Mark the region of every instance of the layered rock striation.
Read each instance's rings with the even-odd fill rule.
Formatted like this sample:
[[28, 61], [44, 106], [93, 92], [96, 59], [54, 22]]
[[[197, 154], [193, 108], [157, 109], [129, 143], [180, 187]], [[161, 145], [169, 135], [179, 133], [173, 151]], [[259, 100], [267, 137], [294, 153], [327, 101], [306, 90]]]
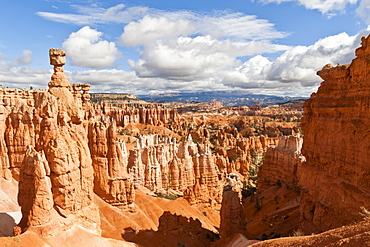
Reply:
[[301, 217], [301, 227], [306, 233], [319, 232], [351, 223], [361, 218], [360, 207], [370, 208], [370, 199], [369, 195], [370, 187], [369, 178], [370, 170], [368, 162], [370, 158], [370, 141], [368, 129], [370, 124], [370, 86], [368, 79], [370, 72], [370, 37], [362, 38], [361, 47], [356, 50], [356, 57], [351, 64], [335, 66], [327, 65], [317, 73], [324, 80], [316, 93], [312, 94], [310, 99], [305, 102], [304, 107], [305, 114], [302, 120], [302, 128], [305, 135], [302, 152], [308, 161], [300, 168], [300, 184], [302, 188], [300, 209]]
[[262, 191], [272, 186], [282, 186], [282, 185], [293, 188], [298, 186], [298, 176], [297, 172], [299, 168], [306, 159], [301, 154], [301, 149], [303, 141], [303, 138], [296, 136], [282, 136], [278, 138], [278, 143], [276, 147], [269, 147], [264, 158], [263, 165], [259, 168], [258, 175], [258, 190]]
[[6, 138], [11, 166], [15, 178], [19, 180], [19, 189], [18, 200], [21, 207], [23, 216], [19, 225], [23, 229], [32, 226], [37, 226], [49, 224], [62, 224], [62, 229], [66, 229], [75, 223], [82, 225], [88, 229], [98, 233], [100, 224], [98, 211], [92, 201], [93, 191], [93, 168], [88, 145], [88, 138], [85, 126], [88, 120], [85, 116], [84, 104], [89, 104], [71, 92], [71, 85], [65, 77], [62, 67], [65, 63], [65, 53], [58, 49], [50, 49], [50, 62], [54, 67], [54, 73], [49, 84], [49, 91], [34, 91], [33, 96], [33, 104], [27, 104], [21, 101], [16, 102], [9, 112], [7, 120]]
[[150, 136], [140, 136], [134, 148], [130, 149], [128, 160], [128, 170], [136, 187], [142, 186], [152, 191], [164, 194], [173, 194], [182, 195], [191, 203], [220, 203], [221, 199], [220, 186], [222, 186], [222, 177], [220, 172], [214, 161], [214, 157], [211, 152], [209, 143], [201, 144], [197, 144], [193, 142], [191, 137], [177, 145], [176, 140], [168, 136], [148, 135]]
[[128, 154], [125, 143], [121, 140], [117, 138], [116, 124], [114, 120], [108, 119], [105, 121], [94, 121], [89, 123], [88, 132], [90, 153], [91, 151], [92, 162], [94, 169], [94, 192], [96, 193], [107, 202], [114, 205], [124, 205], [124, 206], [132, 204], [135, 196], [133, 184], [127, 171], [128, 159]]
[[163, 126], [179, 119], [179, 115], [176, 109], [172, 109], [164, 108], [158, 104], [149, 104], [131, 103], [126, 104], [122, 104], [115, 107], [109, 104], [98, 105], [94, 105], [96, 115], [104, 116], [113, 118], [116, 122], [117, 126], [124, 127], [130, 124], [134, 123], [138, 123], [151, 125], [158, 126]]
[[220, 230], [220, 234], [221, 238], [227, 238], [232, 236], [239, 231], [244, 231], [246, 226], [244, 211], [241, 201], [240, 194], [236, 191], [234, 191], [232, 185], [226, 185], [223, 190], [222, 204], [220, 213], [221, 217]]
[[276, 145], [278, 141], [278, 137], [271, 137], [267, 136], [262, 133], [255, 133], [256, 129], [251, 126], [257, 126], [262, 128], [263, 124], [253, 120], [248, 122], [241, 120], [239, 120], [232, 124], [228, 123], [224, 125], [219, 124], [215, 121], [206, 117], [197, 118], [193, 117], [189, 120], [182, 120], [174, 122], [169, 127], [170, 129], [181, 136], [187, 135], [191, 135], [194, 141], [198, 143], [211, 142], [211, 148], [215, 156], [215, 162], [221, 172], [225, 175], [232, 173], [238, 174], [241, 177], [248, 178], [251, 173], [256, 173], [258, 167], [262, 162], [263, 158], [268, 147]]

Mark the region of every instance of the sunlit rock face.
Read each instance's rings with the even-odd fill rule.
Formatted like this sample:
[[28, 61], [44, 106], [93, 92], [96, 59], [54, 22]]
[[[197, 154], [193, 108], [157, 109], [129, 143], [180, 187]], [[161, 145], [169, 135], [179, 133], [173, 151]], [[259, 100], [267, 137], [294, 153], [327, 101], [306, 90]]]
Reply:
[[128, 153], [124, 142], [116, 138], [117, 131], [115, 121], [107, 120], [90, 122], [88, 130], [89, 141], [89, 145], [91, 153], [94, 170], [94, 192], [96, 193], [107, 202], [114, 205], [121, 205], [125, 206], [133, 203], [135, 195], [133, 184], [127, 172]]
[[108, 116], [112, 118], [116, 121], [117, 126], [121, 126], [124, 127], [132, 123], [139, 123], [157, 126], [164, 126], [166, 123], [176, 121], [180, 118], [178, 112], [174, 109], [170, 109], [164, 108], [157, 104], [150, 104], [145, 102], [145, 104], [135, 103], [130, 103], [119, 105], [120, 108], [118, 108], [108, 104], [96, 105], [94, 106], [96, 115], [101, 116]]
[[301, 154], [301, 150], [303, 138], [296, 136], [281, 136], [278, 140], [278, 145], [275, 147], [270, 147], [267, 149], [263, 164], [260, 168], [258, 172], [258, 190], [262, 191], [274, 185], [282, 185], [287, 186], [292, 188], [298, 186], [298, 176], [297, 172], [302, 163], [306, 160]]
[[215, 162], [215, 158], [210, 149], [209, 143], [199, 144], [194, 143], [191, 137], [177, 145], [175, 140], [168, 136], [159, 137], [158, 135], [149, 135], [147, 136], [140, 136], [137, 141], [136, 147], [130, 150], [128, 160], [128, 170], [134, 184], [138, 187], [142, 186], [152, 191], [165, 194], [172, 193], [183, 196], [192, 204], [198, 203], [217, 204], [221, 203], [222, 187], [222, 177], [218, 168]]
[[220, 233], [221, 238], [226, 238], [232, 236], [239, 231], [245, 230], [245, 219], [244, 212], [240, 197], [238, 192], [233, 190], [232, 185], [226, 185], [223, 190], [223, 194], [221, 210], [220, 212], [221, 216]]
[[56, 229], [67, 229], [74, 224], [78, 224], [97, 233], [100, 232], [100, 222], [97, 207], [92, 203], [94, 172], [88, 143], [87, 124], [91, 120], [86, 113], [90, 109], [87, 95], [89, 89], [88, 85], [71, 85], [64, 75], [62, 66], [65, 64], [64, 51], [57, 49], [50, 49], [50, 61], [54, 68], [54, 73], [49, 84], [49, 90], [17, 90], [3, 89], [0, 99], [1, 105], [0, 132], [5, 137], [0, 139], [0, 148], [4, 151], [1, 156], [1, 168], [3, 177], [8, 178], [10, 169], [14, 179], [19, 180], [19, 189], [18, 200], [22, 210], [23, 217], [19, 225], [23, 229], [32, 226], [58, 225], [62, 226]]
[[370, 154], [369, 150], [370, 144], [369, 132], [370, 120], [370, 85], [368, 80], [370, 71], [370, 37], [362, 38], [362, 46], [356, 50], [356, 58], [349, 65], [339, 65], [335, 67], [327, 65], [317, 74], [324, 79], [317, 93], [312, 94], [310, 99], [305, 102], [304, 107], [305, 114], [301, 124], [304, 132], [304, 140], [302, 152], [308, 161], [300, 168], [300, 184], [302, 188], [300, 212], [301, 216], [301, 227], [306, 233], [323, 231], [350, 223], [360, 219], [360, 205], [370, 209], [370, 200], [369, 193], [370, 185], [369, 180], [370, 168], [369, 164]]

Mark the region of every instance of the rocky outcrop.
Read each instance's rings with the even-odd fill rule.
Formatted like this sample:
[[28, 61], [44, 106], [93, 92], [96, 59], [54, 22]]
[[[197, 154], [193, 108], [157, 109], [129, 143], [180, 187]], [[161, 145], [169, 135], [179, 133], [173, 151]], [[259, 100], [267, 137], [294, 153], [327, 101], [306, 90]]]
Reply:
[[[218, 159], [216, 163], [220, 165], [220, 170], [222, 166], [229, 173], [239, 173], [244, 177], [248, 177], [250, 173], [251, 169], [256, 169], [262, 162], [266, 151], [268, 147], [275, 145], [277, 142], [277, 138], [268, 138], [267, 136], [251, 137], [244, 138], [235, 130], [235, 134], [226, 133], [218, 132], [212, 140], [218, 146], [216, 149], [216, 153], [219, 154]], [[224, 162], [223, 157], [229, 157]]]
[[258, 190], [261, 191], [268, 188], [273, 185], [293, 187], [298, 186], [298, 178], [297, 171], [305, 159], [301, 154], [301, 150], [303, 139], [298, 136], [283, 136], [278, 138], [278, 143], [276, 147], [269, 147], [264, 158], [264, 161], [258, 172]]
[[[206, 117], [197, 118], [193, 117], [191, 120], [174, 122], [168, 127], [173, 131], [181, 136], [187, 135], [191, 135], [194, 141], [198, 143], [210, 142], [215, 156], [215, 162], [222, 174], [236, 173], [247, 179], [253, 169], [257, 170], [257, 168], [261, 163], [266, 151], [268, 147], [273, 146], [277, 144], [277, 138], [273, 137], [271, 138], [261, 133], [256, 136], [255, 130], [251, 126], [258, 126], [263, 129], [263, 124], [258, 122], [258, 120], [243, 121], [239, 120], [232, 124], [228, 124], [224, 126], [215, 124], [215, 121]], [[250, 132], [246, 133], [246, 129], [250, 129]]]
[[308, 161], [300, 168], [300, 186], [302, 187], [300, 211], [301, 215], [301, 228], [307, 233], [323, 231], [351, 223], [361, 218], [359, 212], [361, 207], [370, 208], [370, 202], [369, 191], [370, 187], [369, 178], [370, 171], [368, 161], [370, 157], [369, 147], [370, 141], [368, 132], [370, 105], [370, 88], [368, 80], [370, 68], [370, 37], [362, 38], [362, 46], [356, 50], [356, 58], [348, 65], [339, 65], [335, 67], [327, 65], [317, 74], [324, 79], [317, 93], [312, 94], [310, 99], [305, 102], [304, 107], [305, 114], [301, 124], [305, 135], [302, 152]]
[[[32, 91], [31, 95], [21, 92], [14, 92], [13, 96], [10, 101], [3, 97], [3, 104], [7, 109], [5, 138], [10, 164], [14, 178], [19, 180], [19, 189], [18, 200], [21, 207], [23, 216], [19, 226], [23, 229], [33, 226], [58, 225], [58, 229], [67, 229], [74, 224], [79, 224], [92, 231], [99, 233], [99, 214], [96, 207], [92, 202], [93, 188], [93, 170], [88, 143], [88, 138], [85, 126], [88, 120], [85, 111], [88, 104], [87, 89], [80, 86], [72, 86], [65, 77], [62, 67], [65, 63], [64, 52], [57, 49], [50, 49], [50, 62], [54, 67], [54, 73], [49, 84], [49, 91]], [[26, 95], [23, 100], [20, 96]]]
[[135, 195], [134, 188], [127, 171], [128, 157], [128, 153], [124, 142], [116, 137], [117, 133], [115, 121], [108, 120], [104, 121], [95, 121], [90, 123], [88, 131], [90, 152], [91, 151], [92, 162], [94, 169], [94, 192], [106, 201], [114, 205], [128, 205], [133, 203]]
[[[149, 135], [147, 136], [139, 136], [136, 142], [136, 147], [129, 150], [128, 165], [128, 169], [131, 176], [132, 176], [135, 187], [143, 186], [153, 191], [159, 191], [163, 189], [169, 190], [173, 185], [174, 189], [177, 181], [172, 181], [169, 169], [169, 166], [174, 157], [177, 148], [175, 140], [168, 136]], [[170, 179], [173, 184], [170, 184]]]
[[43, 152], [39, 153], [31, 146], [27, 146], [27, 150], [21, 168], [19, 188], [18, 201], [21, 206], [22, 215], [22, 219], [20, 223], [21, 226], [40, 226], [49, 223], [51, 220], [52, 209], [54, 205], [52, 190], [52, 184], [50, 178], [50, 168]]
[[19, 172], [26, 150], [26, 146], [29, 145], [35, 146], [35, 131], [33, 122], [34, 108], [28, 105], [23, 101], [19, 101], [14, 103], [16, 104], [9, 110], [9, 114], [6, 123], [5, 139], [8, 150], [8, 154], [10, 163], [11, 164], [10, 168], [15, 179], [19, 180]]
[[211, 152], [209, 143], [201, 144], [197, 144], [193, 142], [191, 137], [177, 145], [176, 140], [168, 136], [148, 135], [150, 136], [140, 136], [137, 141], [135, 148], [130, 149], [128, 161], [128, 170], [136, 187], [143, 186], [152, 191], [164, 194], [173, 194], [182, 195], [191, 203], [206, 203], [211, 204], [215, 202], [221, 203], [221, 191], [222, 177], [214, 161], [214, 157]]
[[151, 125], [158, 126], [163, 126], [168, 123], [179, 120], [179, 113], [174, 109], [163, 108], [161, 105], [155, 104], [146, 104], [130, 103], [114, 106], [105, 104], [101, 105], [95, 105], [95, 111], [97, 115], [104, 116], [113, 118], [116, 122], [117, 126], [124, 127], [132, 123], [138, 123]]
[[269, 147], [266, 152], [263, 163], [259, 168], [257, 178], [257, 188], [253, 188], [253, 184], [246, 184], [243, 188], [243, 196], [245, 197], [243, 203], [247, 224], [247, 231], [252, 234], [262, 239], [266, 239], [291, 235], [299, 228], [299, 210], [300, 192], [298, 182], [298, 171], [305, 159], [301, 154], [302, 138], [299, 136], [279, 136], [277, 145]]
[[[194, 145], [191, 138], [189, 136], [188, 142], [184, 142], [185, 147], [188, 145], [188, 149], [190, 157], [192, 157], [194, 174], [195, 183], [193, 184], [187, 185], [187, 188], [184, 192], [184, 197], [191, 203], [209, 203], [210, 205], [219, 204], [221, 201], [221, 189], [225, 181], [225, 178], [215, 163], [215, 159], [213, 154], [211, 153], [210, 144], [208, 141], [203, 144]], [[187, 157], [186, 148], [183, 153], [180, 145], [178, 155], [179, 159], [186, 161], [188, 156]], [[185, 171], [190, 171], [185, 164]], [[186, 175], [186, 172], [181, 173]], [[189, 176], [192, 174], [188, 172]]]
[[221, 208], [221, 213], [220, 211], [221, 216], [220, 233], [221, 238], [227, 238], [232, 236], [238, 232], [245, 230], [245, 219], [244, 212], [240, 197], [238, 192], [234, 191], [231, 185], [227, 185], [224, 187]]
[[123, 142], [116, 138], [116, 129], [114, 120], [104, 117], [100, 121], [94, 118], [94, 111], [89, 102], [89, 92], [90, 86], [86, 84], [71, 84], [64, 74], [65, 55], [64, 51], [57, 49], [49, 49], [50, 64], [54, 66], [54, 72], [49, 83], [49, 90], [30, 90], [0, 89], [0, 148], [1, 152], [0, 161], [0, 176], [9, 180], [13, 178], [19, 181], [19, 191], [18, 198], [22, 211], [23, 217], [19, 225], [23, 230], [28, 227], [55, 224], [61, 224], [64, 230], [76, 223], [99, 234], [99, 215], [96, 207], [91, 200], [94, 191], [108, 202], [115, 205], [127, 205], [133, 203], [134, 193], [133, 186], [127, 174], [127, 163], [128, 155]]

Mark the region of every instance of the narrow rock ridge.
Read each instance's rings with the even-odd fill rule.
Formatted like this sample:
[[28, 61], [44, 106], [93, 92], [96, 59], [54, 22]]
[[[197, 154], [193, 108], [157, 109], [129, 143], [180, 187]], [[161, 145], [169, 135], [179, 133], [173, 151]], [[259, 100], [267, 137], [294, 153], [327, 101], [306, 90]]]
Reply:
[[360, 206], [370, 209], [370, 200], [369, 193], [370, 187], [369, 178], [370, 140], [368, 131], [370, 123], [370, 85], [368, 80], [370, 71], [370, 38], [363, 37], [361, 47], [356, 50], [356, 58], [348, 65], [339, 65], [335, 67], [327, 65], [317, 73], [324, 80], [316, 93], [312, 94], [310, 99], [305, 102], [304, 107], [305, 114], [301, 124], [305, 135], [302, 152], [308, 161], [300, 168], [300, 184], [302, 188], [300, 212], [301, 216], [301, 227], [306, 233], [319, 232], [349, 224], [361, 219]]

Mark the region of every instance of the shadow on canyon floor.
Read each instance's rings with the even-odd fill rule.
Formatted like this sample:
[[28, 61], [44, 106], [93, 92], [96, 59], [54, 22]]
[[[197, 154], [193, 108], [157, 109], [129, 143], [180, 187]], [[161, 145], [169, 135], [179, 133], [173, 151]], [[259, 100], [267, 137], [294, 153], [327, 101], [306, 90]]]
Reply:
[[219, 235], [209, 230], [202, 228], [201, 222], [197, 219], [184, 217], [184, 216], [172, 214], [166, 210], [159, 219], [158, 231], [148, 230], [137, 230], [130, 228], [126, 228], [124, 233], [122, 234], [122, 238], [127, 241], [134, 242], [146, 246], [160, 247], [171, 246], [187, 247], [194, 246], [202, 247], [203, 246], [210, 246], [211, 243], [219, 239]]
[[13, 217], [6, 213], [0, 213], [0, 237], [9, 237], [13, 236], [13, 229], [15, 225], [16, 227], [16, 223]]

